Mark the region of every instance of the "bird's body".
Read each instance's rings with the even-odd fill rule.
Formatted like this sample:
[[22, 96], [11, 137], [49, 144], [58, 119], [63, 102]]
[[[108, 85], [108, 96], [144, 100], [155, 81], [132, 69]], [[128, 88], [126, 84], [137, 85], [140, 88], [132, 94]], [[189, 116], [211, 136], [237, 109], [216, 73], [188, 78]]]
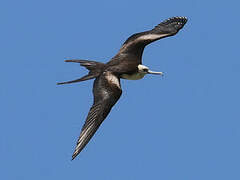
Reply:
[[137, 80], [143, 78], [147, 74], [155, 74], [162, 75], [162, 72], [156, 72], [150, 71], [148, 67], [142, 65], [142, 56], [145, 46], [153, 42], [162, 38], [175, 35], [185, 24], [188, 20], [184, 17], [174, 17], [164, 21], [158, 25], [152, 30], [139, 33], [133, 35], [128, 38], [120, 49], [118, 53], [106, 64], [94, 61], [84, 60], [66, 60], [66, 62], [73, 62], [80, 63], [80, 65], [86, 67], [89, 71], [88, 75], [76, 80], [66, 82], [58, 83], [59, 84], [66, 84], [78, 82], [87, 80], [95, 78], [93, 88], [94, 101], [92, 106], [88, 114], [86, 121], [82, 128], [77, 144], [75, 151], [72, 157], [73, 159], [79, 154], [89, 141], [103, 121], [107, 116], [112, 108], [118, 100], [122, 93], [120, 81], [121, 78], [126, 79], [133, 80]]

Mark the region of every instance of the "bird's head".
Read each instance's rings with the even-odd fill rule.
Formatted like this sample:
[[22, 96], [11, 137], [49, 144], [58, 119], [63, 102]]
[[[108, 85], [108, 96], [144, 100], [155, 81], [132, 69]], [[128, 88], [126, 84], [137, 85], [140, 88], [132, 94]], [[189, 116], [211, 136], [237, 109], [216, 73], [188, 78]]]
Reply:
[[148, 67], [141, 64], [139, 64], [138, 67], [138, 71], [139, 73], [144, 75], [148, 74], [163, 75], [163, 72], [159, 72], [151, 71]]

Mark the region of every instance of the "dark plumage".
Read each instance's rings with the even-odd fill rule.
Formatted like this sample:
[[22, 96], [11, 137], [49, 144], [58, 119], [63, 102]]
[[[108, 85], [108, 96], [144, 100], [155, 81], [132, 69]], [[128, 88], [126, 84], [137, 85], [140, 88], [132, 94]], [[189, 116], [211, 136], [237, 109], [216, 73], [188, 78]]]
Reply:
[[74, 152], [72, 158], [73, 159], [79, 154], [89, 141], [103, 121], [107, 116], [112, 108], [120, 97], [122, 92], [120, 82], [120, 78], [135, 80], [143, 78], [147, 74], [157, 74], [162, 75], [162, 72], [156, 72], [150, 71], [148, 67], [142, 65], [142, 54], [145, 46], [153, 42], [162, 38], [175, 35], [185, 24], [187, 22], [187, 18], [183, 17], [174, 17], [166, 20], [162, 22], [156, 26], [151, 30], [135, 34], [129, 37], [124, 43], [117, 54], [106, 64], [98, 62], [87, 60], [67, 60], [64, 62], [73, 62], [78, 63], [88, 69], [89, 71], [88, 75], [84, 76], [81, 78], [71, 81], [63, 82], [57, 84], [67, 84], [72, 83], [79, 82], [95, 78], [93, 88], [94, 102], [89, 112], [84, 125], [83, 126]]

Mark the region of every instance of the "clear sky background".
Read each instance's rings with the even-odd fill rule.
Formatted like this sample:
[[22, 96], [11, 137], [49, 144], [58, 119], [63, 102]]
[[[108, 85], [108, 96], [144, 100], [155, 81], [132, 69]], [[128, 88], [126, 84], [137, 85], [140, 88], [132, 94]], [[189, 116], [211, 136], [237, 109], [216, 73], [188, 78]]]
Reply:
[[[0, 110], [0, 180], [54, 180], [77, 179], [92, 180], [96, 179], [111, 180], [133, 180], [152, 179], [175, 180], [240, 180], [240, 75], [239, 34], [240, 30], [239, 13], [240, 2], [234, 1], [198, 0], [147, 1], [131, 0], [112, 1], [108, 0], [94, 1], [80, 1], [75, 0], [59, 1], [8, 0], [0, 2], [0, 16], [1, 20], [0, 37], [1, 58], [0, 63]], [[189, 20], [183, 29], [175, 36], [160, 40], [146, 47], [142, 62], [153, 70], [165, 72], [165, 77], [147, 75], [143, 80], [134, 81], [122, 80], [123, 95], [89, 144], [75, 160], [71, 162], [71, 157], [82, 126], [92, 102], [92, 80], [73, 85], [56, 86], [56, 82], [77, 79], [88, 72], [77, 64], [64, 63], [64, 59], [73, 58], [89, 59], [106, 62], [117, 53], [122, 43], [133, 33], [149, 30], [162, 21], [173, 16], [187, 16]]]

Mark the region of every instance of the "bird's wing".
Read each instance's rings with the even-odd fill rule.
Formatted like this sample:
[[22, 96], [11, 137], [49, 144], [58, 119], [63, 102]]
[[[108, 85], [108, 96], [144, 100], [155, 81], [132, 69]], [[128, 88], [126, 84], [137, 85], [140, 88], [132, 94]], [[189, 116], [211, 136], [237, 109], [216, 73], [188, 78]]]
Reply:
[[94, 102], [89, 112], [84, 125], [83, 126], [74, 152], [72, 156], [72, 160], [73, 159], [79, 154], [89, 141], [97, 130], [103, 121], [107, 116], [109, 113], [111, 109], [118, 100], [120, 97], [122, 92], [119, 78], [114, 75], [110, 72], [105, 72], [98, 77], [97, 77], [95, 81], [94, 82], [93, 92], [94, 96]]
[[175, 35], [186, 23], [187, 22], [187, 18], [185, 17], [172, 17], [162, 22], [156, 26], [151, 30], [139, 33], [134, 34], [127, 39], [124, 43], [119, 52], [119, 53], [123, 53], [131, 51], [135, 51], [143, 47], [143, 48], [147, 45], [152, 42], [160, 39], [166, 37]]

